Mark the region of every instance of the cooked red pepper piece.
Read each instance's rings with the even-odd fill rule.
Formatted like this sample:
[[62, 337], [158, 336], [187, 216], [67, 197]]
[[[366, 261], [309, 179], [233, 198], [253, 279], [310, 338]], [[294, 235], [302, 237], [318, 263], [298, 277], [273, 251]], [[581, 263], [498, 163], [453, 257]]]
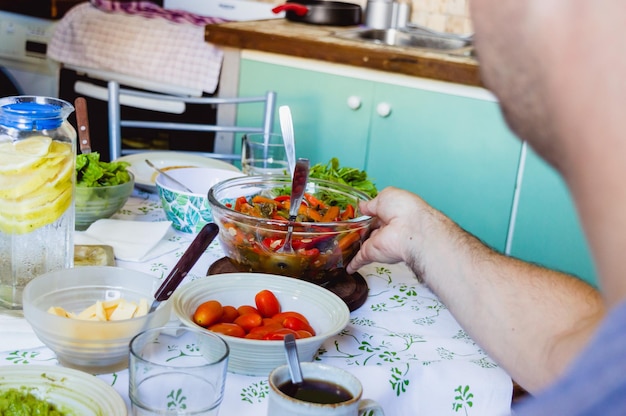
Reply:
[[243, 196], [239, 197], [238, 197], [235, 202], [235, 210], [239, 212], [241, 211], [241, 208], [243, 204], [248, 204], [248, 203], [247, 199]]
[[354, 219], [355, 217], [355, 210], [353, 205], [349, 204], [348, 204], [343, 212], [342, 211], [341, 218], [343, 220]]
[[281, 195], [274, 198], [274, 200], [278, 202], [282, 203], [286, 201], [290, 201], [290, 195]]
[[328, 240], [333, 238], [335, 236], [328, 234], [330, 235], [323, 235], [311, 238], [296, 239], [292, 241], [292, 247], [297, 250], [301, 248], [305, 249], [309, 249], [314, 247], [319, 248], [319, 245]]
[[338, 206], [330, 206], [325, 213], [322, 219], [322, 222], [333, 222], [337, 220], [339, 218], [340, 210]]
[[285, 213], [280, 211], [273, 211], [271, 215], [271, 219], [281, 221], [287, 221], [288, 219]]
[[298, 214], [302, 215], [311, 220], [315, 222], [321, 222], [322, 220], [322, 216], [318, 210], [314, 208], [305, 205], [300, 207]]
[[320, 252], [319, 249], [315, 248], [310, 248], [312, 249], [298, 249], [297, 252], [298, 254], [312, 259], [318, 256], [319, 256]]
[[359, 233], [355, 232], [350, 232], [344, 236], [339, 239], [338, 243], [338, 247], [343, 251], [349, 248], [356, 242], [360, 239], [360, 237]]
[[262, 244], [266, 247], [272, 250], [276, 250], [280, 248], [283, 244], [284, 239], [280, 238], [272, 238], [268, 237], [268, 238], [263, 239]]
[[309, 206], [314, 208], [321, 209], [326, 208], [326, 204], [314, 196], [308, 193], [304, 193], [304, 199], [308, 202]]

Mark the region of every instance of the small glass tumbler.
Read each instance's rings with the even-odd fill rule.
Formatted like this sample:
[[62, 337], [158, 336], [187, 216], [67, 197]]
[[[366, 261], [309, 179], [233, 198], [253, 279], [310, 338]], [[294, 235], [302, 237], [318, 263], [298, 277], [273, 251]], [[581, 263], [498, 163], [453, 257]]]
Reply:
[[130, 343], [129, 370], [129, 396], [131, 403], [132, 415], [175, 415], [180, 416], [201, 415], [216, 416], [223, 398], [229, 352], [228, 345], [219, 336], [202, 329], [179, 327], [162, 327], [144, 331], [133, 338]]
[[242, 156], [241, 163], [243, 173], [247, 175], [289, 175], [288, 164], [287, 157], [282, 136], [278, 134], [272, 134], [255, 133], [244, 135], [242, 139]]

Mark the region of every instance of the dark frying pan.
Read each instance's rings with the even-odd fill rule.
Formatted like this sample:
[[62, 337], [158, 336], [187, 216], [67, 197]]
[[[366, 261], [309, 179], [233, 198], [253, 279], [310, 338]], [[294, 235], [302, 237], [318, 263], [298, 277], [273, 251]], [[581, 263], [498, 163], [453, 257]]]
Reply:
[[362, 10], [360, 5], [344, 2], [325, 0], [289, 0], [284, 4], [276, 7], [271, 11], [278, 13], [285, 11], [285, 17], [290, 21], [320, 25], [339, 26], [350, 26], [362, 24]]

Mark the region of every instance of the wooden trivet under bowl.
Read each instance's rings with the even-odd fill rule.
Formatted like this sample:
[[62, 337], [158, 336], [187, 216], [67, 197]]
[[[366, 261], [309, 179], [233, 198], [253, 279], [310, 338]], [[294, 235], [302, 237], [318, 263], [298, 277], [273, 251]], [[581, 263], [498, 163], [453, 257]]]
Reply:
[[[367, 298], [369, 289], [366, 281], [358, 272], [351, 275], [344, 271], [337, 279], [323, 287], [334, 293], [343, 300], [351, 311], [358, 309], [364, 303]], [[207, 271], [207, 275], [212, 275], [219, 274], [240, 272], [230, 261], [227, 257], [223, 257], [212, 264]]]

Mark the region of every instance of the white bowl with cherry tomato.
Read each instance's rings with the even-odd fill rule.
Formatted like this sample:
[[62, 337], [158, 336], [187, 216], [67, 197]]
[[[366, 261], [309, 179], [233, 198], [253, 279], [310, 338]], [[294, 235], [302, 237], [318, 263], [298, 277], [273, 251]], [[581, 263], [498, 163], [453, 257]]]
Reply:
[[286, 363], [283, 337], [290, 332], [295, 335], [300, 361], [311, 361], [325, 340], [343, 330], [349, 322], [349, 309], [343, 300], [333, 293], [317, 285], [301, 280], [275, 275], [256, 273], [228, 273], [199, 279], [179, 287], [171, 299], [173, 310], [184, 325], [191, 327], [202, 327], [223, 337], [230, 347], [228, 370], [234, 373], [257, 376], [266, 376], [273, 368]]

